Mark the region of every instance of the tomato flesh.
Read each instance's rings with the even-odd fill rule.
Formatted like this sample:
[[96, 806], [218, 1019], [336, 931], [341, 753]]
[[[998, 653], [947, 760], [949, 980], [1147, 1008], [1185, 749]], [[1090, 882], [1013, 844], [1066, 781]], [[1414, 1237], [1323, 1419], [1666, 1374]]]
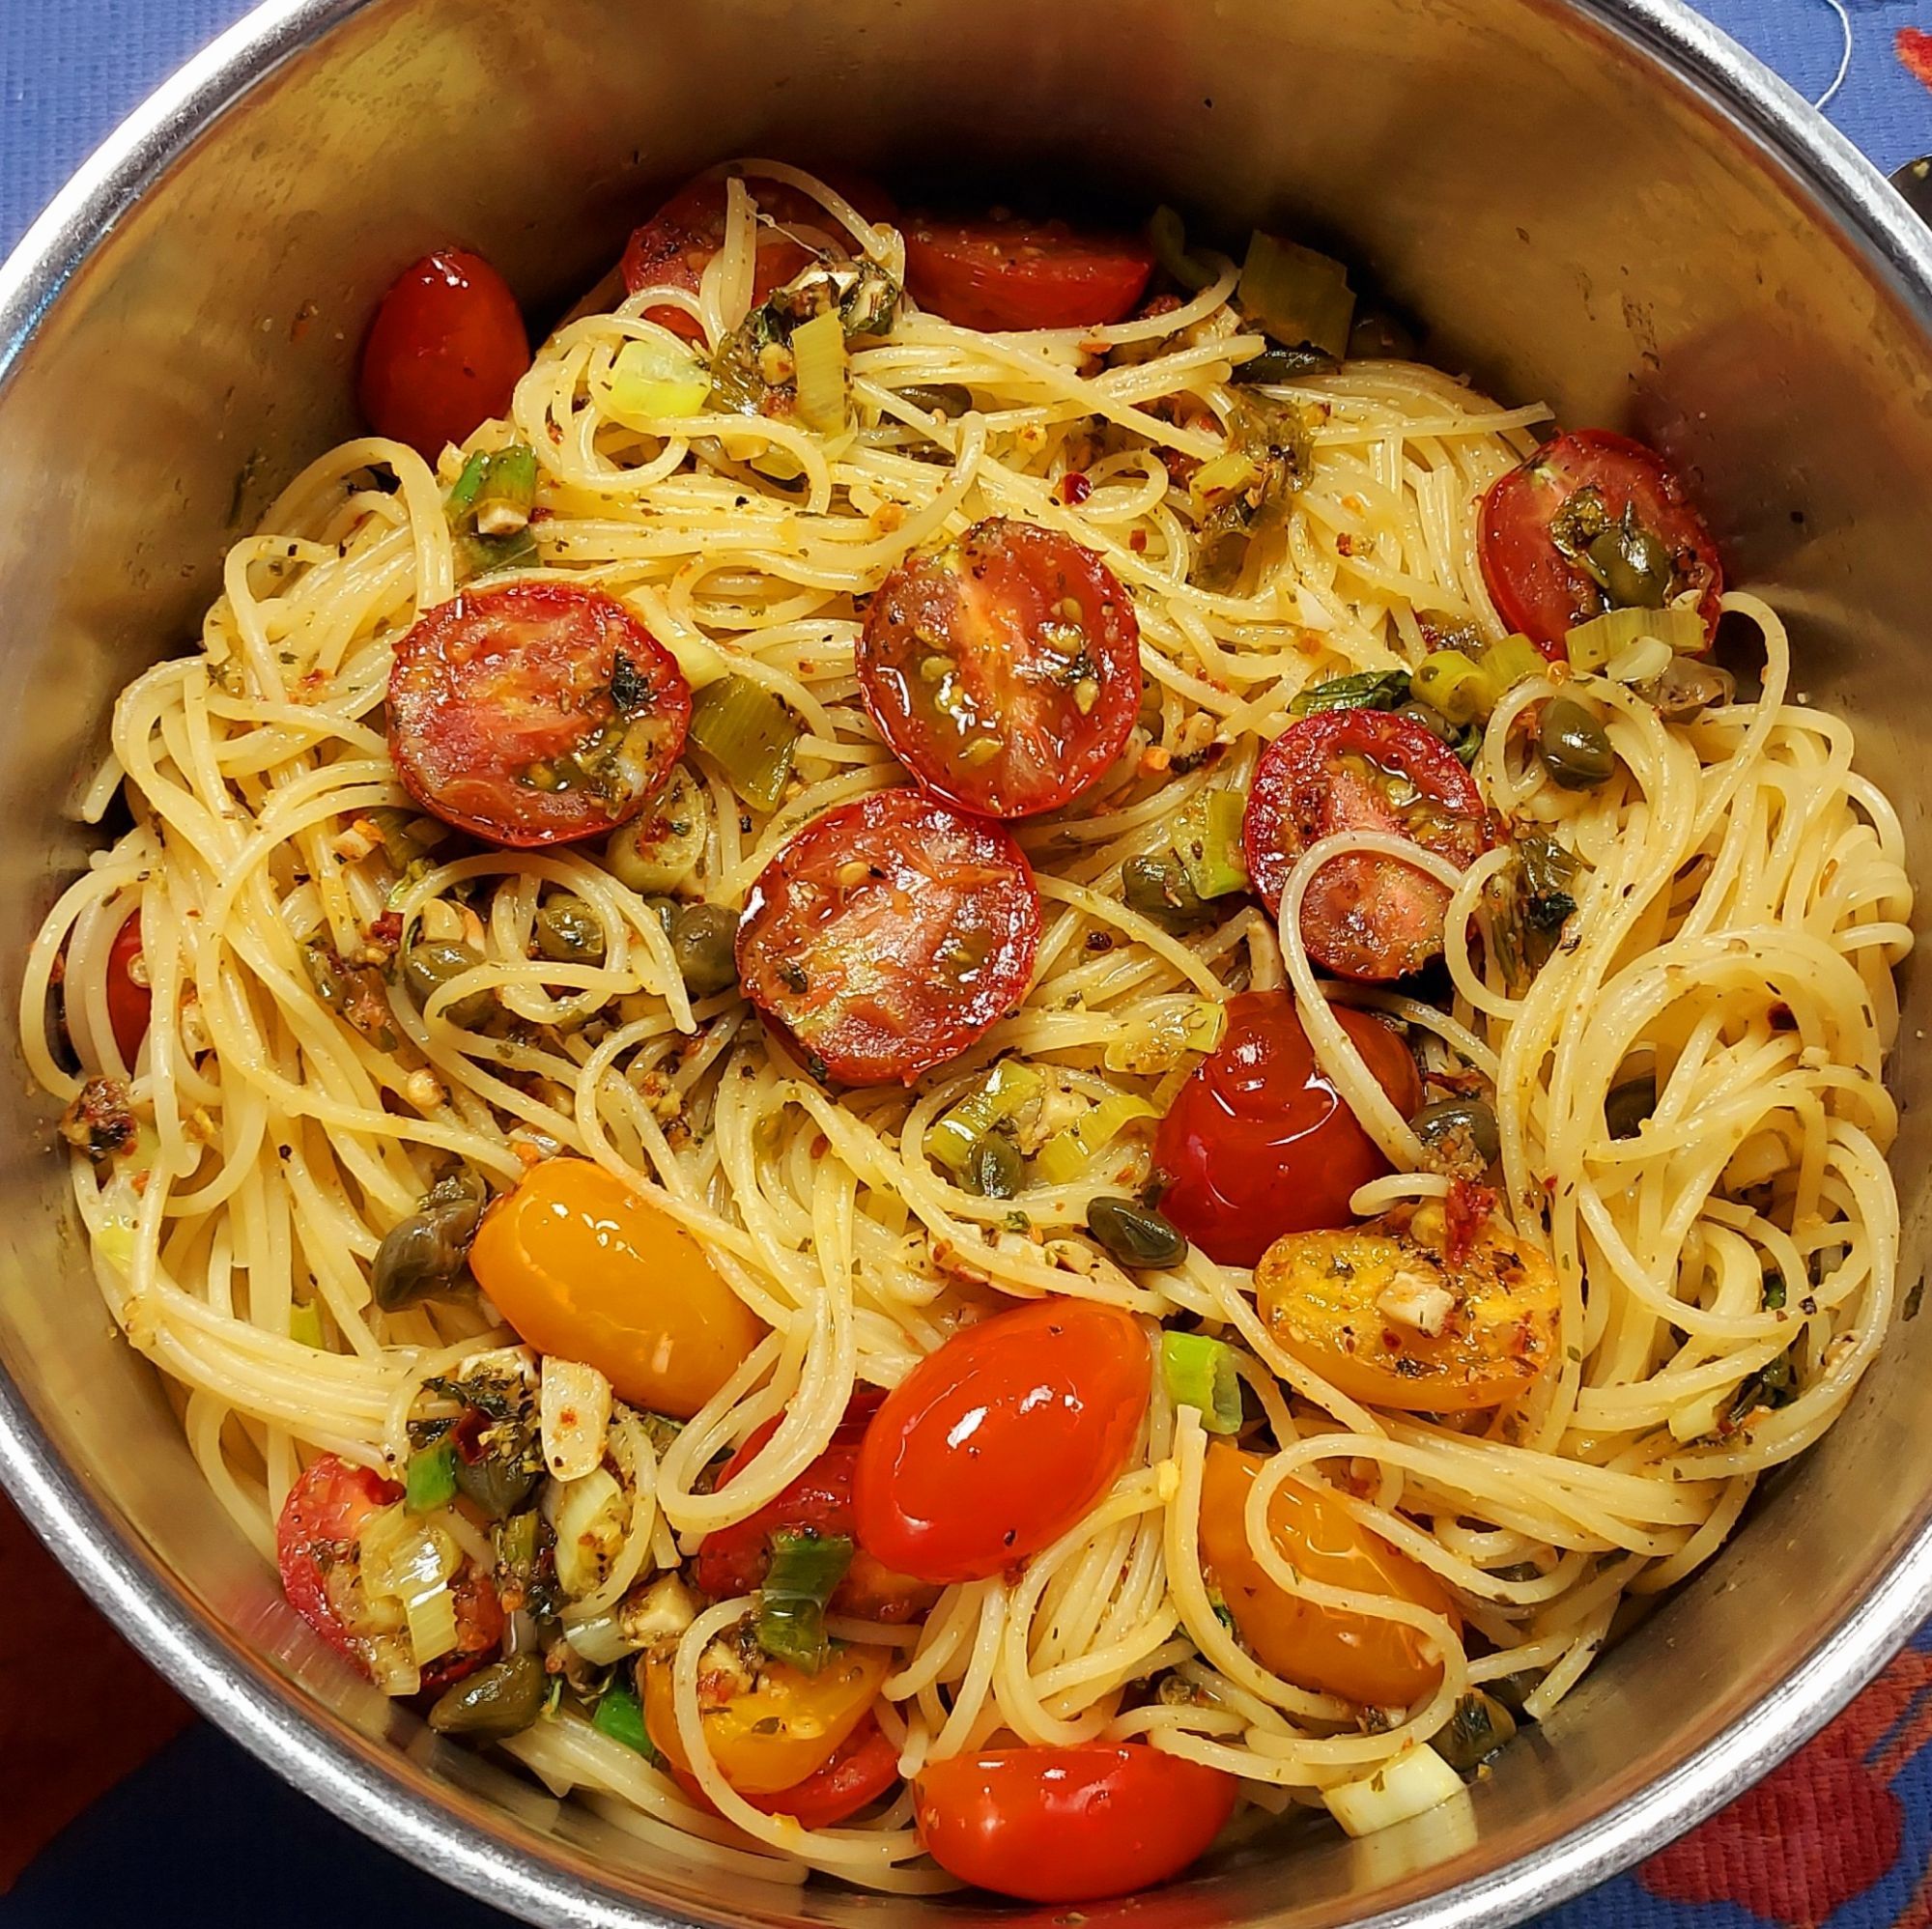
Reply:
[[[1219, 1048], [1191, 1071], [1156, 1130], [1152, 1166], [1166, 1182], [1159, 1207], [1174, 1225], [1218, 1263], [1252, 1267], [1282, 1234], [1350, 1224], [1350, 1199], [1359, 1186], [1387, 1174], [1390, 1165], [1319, 1064], [1291, 997], [1283, 992], [1245, 993], [1229, 1003], [1226, 1031]], [[1423, 1102], [1414, 1058], [1395, 1032], [1372, 1016], [1336, 1004], [1329, 1007], [1400, 1114], [1408, 1118]]]
[[1128, 594], [1095, 554], [1062, 534], [1005, 518], [983, 520], [944, 550], [902, 562], [873, 597], [857, 654], [857, 671], [867, 709], [888, 745], [928, 791], [973, 812], [1007, 819], [1057, 808], [1092, 785], [1122, 753], [1142, 700], [1137, 623]]
[[1138, 1320], [1121, 1307], [1054, 1297], [999, 1314], [967, 1328], [924, 1359], [888, 1395], [862, 1444], [853, 1491], [860, 1543], [896, 1571], [941, 1585], [997, 1574], [1035, 1554], [1078, 1522], [1108, 1490], [1128, 1462], [1151, 1395], [1150, 1348]]
[[874, 793], [832, 810], [799, 831], [753, 883], [739, 928], [735, 955], [743, 990], [771, 1026], [797, 1048], [815, 1074], [853, 1085], [908, 1082], [962, 1051], [1023, 999], [1031, 979], [1040, 925], [1039, 894], [1025, 858], [1004, 830], [907, 787]]
[[388, 738], [399, 778], [425, 809], [457, 827], [502, 845], [530, 848], [605, 834], [636, 814], [667, 780], [683, 748], [691, 713], [691, 692], [673, 657], [616, 600], [569, 582], [525, 582], [461, 594], [425, 614], [396, 647], [388, 688]]
[[1038, 221], [1009, 213], [959, 217], [916, 213], [903, 220], [908, 289], [921, 307], [963, 327], [999, 331], [1099, 326], [1125, 319], [1140, 300], [1153, 269], [1153, 254], [1140, 236], [1076, 228], [1060, 219]]
[[133, 1067], [152, 1016], [152, 993], [149, 986], [133, 975], [143, 956], [141, 922], [138, 911], [128, 915], [115, 934], [108, 955], [105, 994], [110, 1026], [123, 1062], [129, 1068]]
[[[1250, 877], [1271, 912], [1279, 913], [1283, 888], [1297, 857], [1324, 836], [1343, 831], [1393, 832], [1464, 868], [1492, 843], [1487, 815], [1476, 783], [1454, 754], [1423, 725], [1406, 718], [1366, 709], [1316, 714], [1296, 721], [1264, 752], [1256, 771], [1242, 828]], [[1301, 937], [1312, 960], [1337, 975], [1362, 980], [1386, 980], [1418, 971], [1441, 951], [1449, 891], [1439, 881], [1399, 859], [1363, 854], [1333, 859], [1311, 879], [1302, 899]]]
[[1607, 594], [1591, 574], [1557, 546], [1551, 526], [1582, 491], [1594, 489], [1610, 520], [1631, 518], [1662, 542], [1671, 558], [1671, 595], [1695, 589], [1708, 639], [1719, 618], [1724, 577], [1716, 545], [1679, 477], [1658, 453], [1635, 440], [1603, 430], [1587, 430], [1558, 435], [1522, 465], [1498, 478], [1486, 493], [1480, 510], [1479, 553], [1485, 582], [1503, 622], [1530, 638], [1552, 661], [1564, 659], [1566, 632], [1610, 608]]
[[425, 256], [405, 270], [383, 297], [362, 350], [358, 398], [362, 413], [378, 434], [406, 443], [433, 463], [445, 443], [462, 443], [483, 422], [508, 414], [515, 386], [531, 362], [529, 344], [520, 309], [504, 279], [480, 255], [444, 250]]
[[1072, 1903], [1123, 1894], [1172, 1879], [1204, 1853], [1232, 1814], [1237, 1792], [1237, 1778], [1139, 1742], [993, 1749], [927, 1763], [916, 1779], [915, 1819], [921, 1843], [944, 1869], [982, 1888], [1036, 1903]]

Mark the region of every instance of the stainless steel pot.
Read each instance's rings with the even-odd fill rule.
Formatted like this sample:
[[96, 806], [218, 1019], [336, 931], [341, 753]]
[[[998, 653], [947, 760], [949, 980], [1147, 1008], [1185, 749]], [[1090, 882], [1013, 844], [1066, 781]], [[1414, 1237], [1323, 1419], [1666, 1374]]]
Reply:
[[[1334, 237], [1432, 326], [1431, 355], [1512, 398], [1547, 397], [1570, 419], [1632, 427], [1695, 469], [1733, 569], [1792, 614], [1804, 686], [1859, 720], [1863, 765], [1897, 800], [1918, 847], [1932, 788], [1924, 526], [1932, 491], [1932, 245], [1871, 168], [1771, 74], [1670, 0], [271, 0], [156, 96], [84, 170], [0, 273], [0, 582], [5, 583], [0, 982], [12, 1002], [24, 940], [89, 845], [71, 808], [117, 688], [139, 663], [185, 642], [217, 584], [217, 556], [298, 464], [349, 428], [347, 371], [371, 302], [402, 262], [451, 240], [487, 250], [539, 312], [597, 276], [654, 188], [728, 153], [825, 154], [957, 174], [1051, 170]], [[417, 1863], [531, 1920], [565, 1926], [703, 1920], [910, 1925], [933, 1907], [816, 1887], [799, 1896], [701, 1875], [433, 1738], [317, 1649], [195, 1473], [159, 1383], [110, 1332], [81, 1255], [44, 1113], [16, 1064], [0, 1098], [0, 1467], [17, 1503], [112, 1618], [189, 1698], [291, 1780]], [[1769, 1486], [1745, 1533], [1504, 1759], [1462, 1830], [1435, 1814], [1371, 1840], [1264, 1844], [1138, 1903], [1087, 1910], [1153, 1925], [1503, 1924], [1570, 1894], [1662, 1844], [1774, 1765], [1867, 1680], [1932, 1603], [1932, 1326], [1904, 1325], [1834, 1433]], [[1910, 1109], [1895, 1158], [1906, 1205], [1905, 1286], [1926, 1257], [1928, 979], [1911, 979], [1895, 1077]], [[943, 1906], [952, 1921], [999, 1913], [968, 1900]]]

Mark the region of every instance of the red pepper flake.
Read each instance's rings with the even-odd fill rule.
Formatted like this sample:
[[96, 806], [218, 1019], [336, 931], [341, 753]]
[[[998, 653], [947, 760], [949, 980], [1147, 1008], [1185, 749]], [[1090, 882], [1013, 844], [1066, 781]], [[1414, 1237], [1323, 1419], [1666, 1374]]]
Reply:
[[1446, 1202], [1445, 1259], [1452, 1269], [1463, 1264], [1494, 1209], [1497, 1197], [1493, 1189], [1459, 1177], [1452, 1180]]
[[1136, 553], [1144, 553], [1148, 545], [1148, 535], [1146, 529], [1136, 528], [1129, 532], [1128, 543], [1129, 550]]
[[1069, 471], [1061, 477], [1058, 488], [1059, 499], [1067, 506], [1077, 506], [1085, 502], [1092, 494], [1092, 485], [1087, 475], [1080, 471]]
[[1894, 44], [1896, 56], [1902, 67], [1928, 87], [1932, 89], [1932, 33], [1917, 27], [1903, 26], [1896, 30]]

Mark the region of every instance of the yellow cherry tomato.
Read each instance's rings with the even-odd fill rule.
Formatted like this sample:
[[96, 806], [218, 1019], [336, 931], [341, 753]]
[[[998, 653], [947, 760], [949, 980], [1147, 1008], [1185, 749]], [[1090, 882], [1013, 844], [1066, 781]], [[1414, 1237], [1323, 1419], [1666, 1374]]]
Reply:
[[[1200, 1553], [1244, 1641], [1266, 1668], [1300, 1687], [1383, 1707], [1409, 1706], [1438, 1687], [1442, 1667], [1418, 1631], [1400, 1623], [1317, 1606], [1289, 1594], [1266, 1575], [1249, 1546], [1243, 1518], [1249, 1489], [1266, 1461], [1217, 1441], [1208, 1447], [1204, 1469], [1199, 1537]], [[1274, 1547], [1301, 1575], [1323, 1584], [1403, 1600], [1443, 1615], [1460, 1631], [1461, 1620], [1444, 1587], [1434, 1574], [1363, 1527], [1329, 1491], [1291, 1478], [1274, 1490], [1266, 1517]]]
[[[853, 1734], [872, 1707], [891, 1665], [892, 1650], [854, 1644], [835, 1653], [814, 1676], [784, 1662], [764, 1661], [749, 1681], [733, 1669], [709, 1669], [700, 1663], [698, 1694], [704, 1735], [721, 1773], [732, 1787], [747, 1797], [773, 1794], [794, 1787], [822, 1767]], [[649, 1738], [674, 1770], [688, 1776], [692, 1769], [675, 1721], [671, 1660], [668, 1655], [648, 1661], [644, 1668], [644, 1716]]]
[[479, 1285], [524, 1341], [539, 1351], [594, 1367], [607, 1376], [618, 1397], [635, 1405], [680, 1419], [690, 1418], [720, 1388], [766, 1330], [713, 1268], [692, 1235], [605, 1169], [582, 1158], [554, 1158], [538, 1165], [486, 1214], [472, 1243], [469, 1265]]
[[1400, 1209], [1350, 1230], [1291, 1234], [1272, 1244], [1256, 1269], [1259, 1310], [1278, 1344], [1343, 1392], [1366, 1404], [1400, 1410], [1448, 1412], [1495, 1406], [1523, 1394], [1555, 1355], [1561, 1292], [1548, 1259], [1493, 1218], [1471, 1232], [1466, 1252], [1452, 1265], [1445, 1256], [1445, 1216], [1439, 1205]]

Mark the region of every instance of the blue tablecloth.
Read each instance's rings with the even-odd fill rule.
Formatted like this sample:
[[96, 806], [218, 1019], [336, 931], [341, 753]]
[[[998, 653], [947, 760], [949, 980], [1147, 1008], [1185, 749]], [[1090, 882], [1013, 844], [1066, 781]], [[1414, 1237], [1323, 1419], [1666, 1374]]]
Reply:
[[[0, 1929], [143, 1929], [191, 1916], [199, 1929], [339, 1929], [347, 1922], [436, 1922], [440, 1929], [505, 1929], [504, 1918], [437, 1886], [290, 1792], [205, 1725], [190, 1728], [63, 1832], [0, 1900]], [[1932, 1929], [1932, 1642], [1923, 1635], [1880, 1683], [1793, 1764], [1668, 1855], [1546, 1917], [1545, 1929]], [[0, 0], [0, 249], [10, 247], [73, 167], [154, 83], [243, 13], [242, 0]], [[1829, 113], [1886, 171], [1932, 149], [1932, 0], [1846, 0], [1854, 38], [1849, 69]], [[1838, 70], [1845, 30], [1830, 0], [1704, 0], [1705, 13], [1813, 99], [1823, 94]], [[0, 1568], [0, 1625], [9, 1611], [5, 1588], [24, 1586], [20, 1570]], [[37, 1765], [16, 1757], [0, 1763], [0, 1789]], [[49, 1680], [61, 1680], [60, 1658], [47, 1657]]]

